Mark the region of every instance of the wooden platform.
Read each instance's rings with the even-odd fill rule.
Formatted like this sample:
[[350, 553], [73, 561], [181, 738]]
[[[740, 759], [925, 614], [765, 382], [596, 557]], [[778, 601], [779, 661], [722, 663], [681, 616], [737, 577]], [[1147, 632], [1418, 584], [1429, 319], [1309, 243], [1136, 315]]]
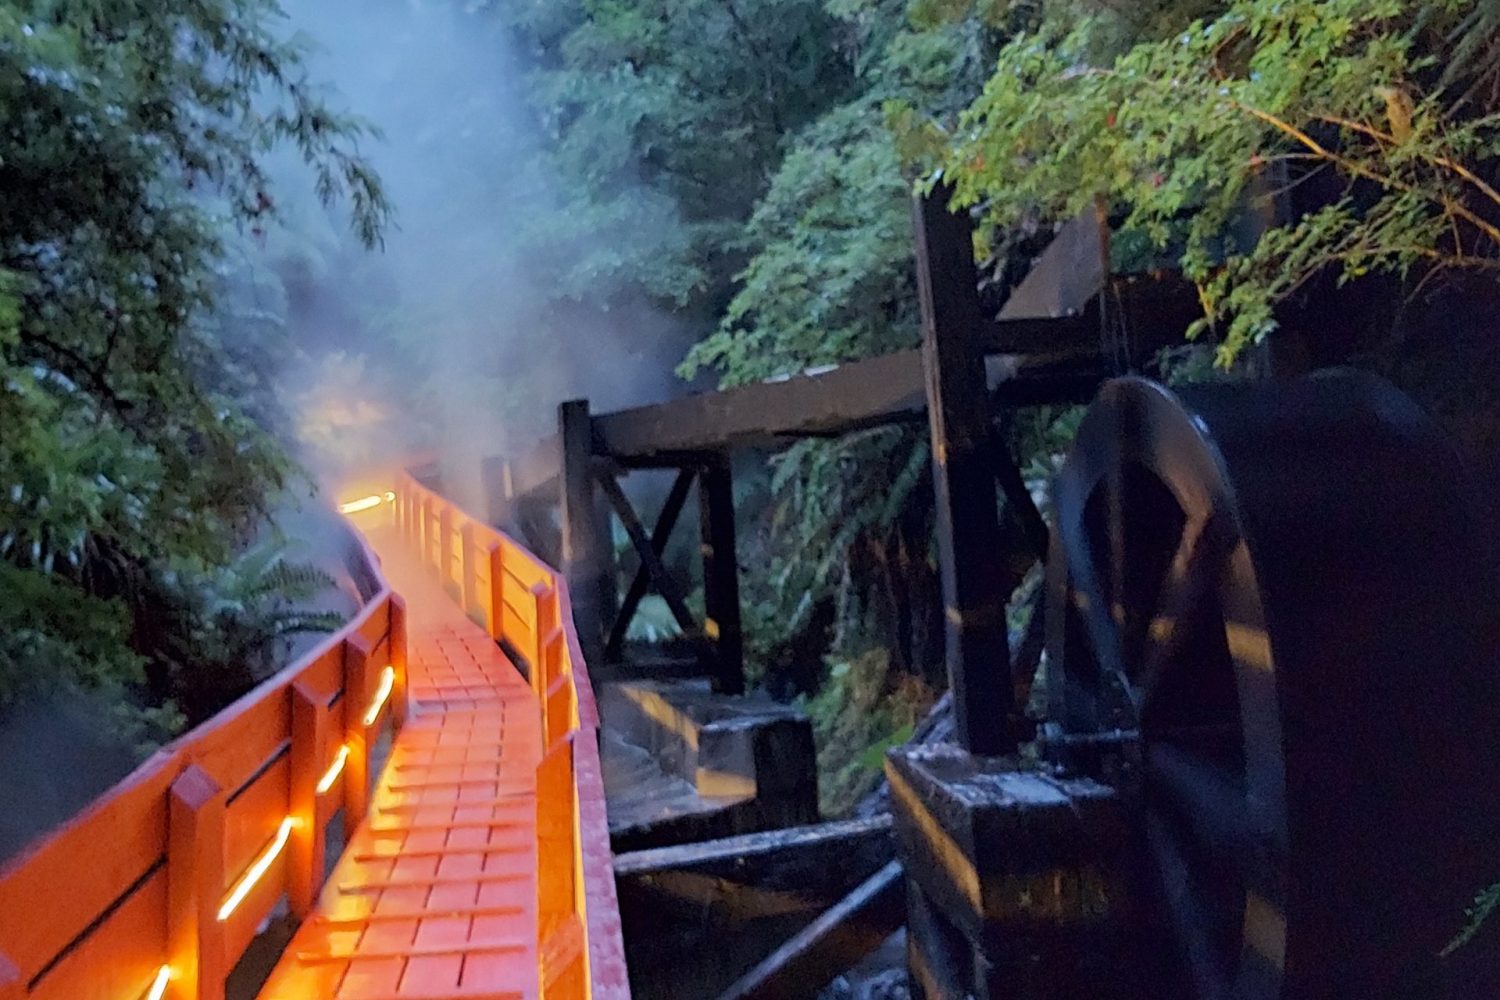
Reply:
[[410, 717], [396, 739], [371, 802], [370, 818], [357, 829], [321, 895], [315, 915], [301, 927], [260, 994], [261, 1000], [532, 1000], [538, 996], [536, 776], [543, 746], [536, 699], [529, 686], [482, 628], [468, 620], [436, 582], [391, 541], [373, 538], [387, 576], [408, 601]]

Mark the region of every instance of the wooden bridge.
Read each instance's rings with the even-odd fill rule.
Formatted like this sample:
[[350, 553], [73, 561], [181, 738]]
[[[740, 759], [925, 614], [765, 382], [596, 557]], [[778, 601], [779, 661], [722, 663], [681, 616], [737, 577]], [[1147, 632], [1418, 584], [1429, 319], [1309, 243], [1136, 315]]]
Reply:
[[[0, 872], [0, 995], [3, 1000], [223, 1000], [230, 974], [270, 918], [287, 910], [301, 925], [258, 995], [266, 1000], [562, 1000], [628, 997], [597, 747], [595, 701], [573, 627], [566, 583], [525, 549], [406, 477], [352, 518], [363, 536], [354, 558], [365, 606], [341, 631], [188, 735], [161, 750], [85, 812]], [[329, 871], [330, 832], [347, 831], [347, 845]]]

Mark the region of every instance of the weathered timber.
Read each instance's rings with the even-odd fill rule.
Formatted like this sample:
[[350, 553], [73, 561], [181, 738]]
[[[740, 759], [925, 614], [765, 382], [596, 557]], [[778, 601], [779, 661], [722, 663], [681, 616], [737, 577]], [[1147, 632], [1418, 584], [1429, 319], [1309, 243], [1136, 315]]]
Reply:
[[894, 859], [735, 982], [721, 996], [721, 1000], [803, 1000], [816, 996], [822, 986], [878, 949], [905, 922], [906, 898], [906, 876], [900, 862]]
[[996, 349], [1010, 351], [1026, 350], [1029, 346], [1019, 335], [1023, 330], [1020, 321], [1083, 315], [1101, 294], [1109, 280], [1109, 231], [1098, 210], [1090, 209], [1066, 223], [1060, 228], [1027, 275], [1006, 300], [995, 326], [993, 342]]
[[[650, 548], [658, 561], [663, 556], [667, 543], [687, 500], [695, 475], [695, 469], [684, 468], [679, 470], [666, 500], [653, 527], [650, 539]], [[649, 590], [650, 568], [643, 559], [634, 576], [611, 629], [606, 646], [605, 658], [612, 662], [620, 659], [628, 629], [641, 601]]]
[[562, 471], [561, 548], [563, 568], [571, 593], [574, 621], [586, 661], [602, 664], [605, 639], [604, 623], [611, 620], [616, 595], [612, 569], [613, 557], [606, 516], [596, 496], [590, 412], [587, 401], [575, 400], [559, 404], [560, 467]]
[[1015, 996], [1047, 1000], [1137, 997], [1140, 983], [1123, 970], [1151, 971], [1151, 955], [1125, 960], [1135, 940], [1134, 839], [1126, 807], [1115, 790], [1088, 779], [1068, 778], [994, 759], [979, 759], [951, 745], [894, 749], [886, 758], [899, 857], [917, 889], [909, 894], [910, 957], [916, 993], [930, 999]]
[[949, 189], [940, 186], [931, 196], [914, 198], [918, 282], [923, 320], [923, 362], [932, 453], [937, 537], [946, 626], [945, 654], [960, 744], [976, 754], [994, 755], [1013, 748], [1007, 721], [1012, 714], [1005, 611], [1008, 596], [998, 555], [1001, 549], [993, 465], [993, 430], [982, 354], [973, 337], [982, 320], [972, 248], [971, 224], [967, 216], [949, 212]]
[[731, 468], [727, 457], [720, 456], [703, 467], [700, 479], [700, 530], [706, 615], [704, 630], [714, 651], [714, 686], [717, 693], [733, 695], [744, 692], [744, 645], [739, 592], [735, 516]]
[[889, 816], [868, 820], [835, 822], [618, 855], [615, 869], [633, 993], [642, 1000], [705, 1000], [719, 995], [732, 982], [890, 862], [893, 856]]
[[597, 478], [606, 498], [624, 527], [645, 569], [669, 608], [678, 626], [686, 636], [698, 636], [701, 630], [689, 611], [681, 588], [663, 562], [660, 554], [612, 473], [602, 471]]
[[[717, 836], [805, 824], [817, 820], [816, 760], [810, 724], [802, 713], [764, 697], [732, 697], [715, 694], [704, 679], [689, 681], [649, 681], [610, 683], [600, 689], [600, 710], [608, 727], [630, 743], [648, 752], [663, 771], [683, 779], [704, 799], [718, 799], [732, 808], [688, 825]], [[649, 819], [628, 830], [616, 828], [617, 850], [676, 841], [683, 825], [658, 826]]]

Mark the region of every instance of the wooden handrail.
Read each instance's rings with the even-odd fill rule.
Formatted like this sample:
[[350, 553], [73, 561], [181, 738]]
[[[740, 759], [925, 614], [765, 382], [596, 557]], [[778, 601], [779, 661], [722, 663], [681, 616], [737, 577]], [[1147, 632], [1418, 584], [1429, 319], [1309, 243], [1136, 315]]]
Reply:
[[[202, 1000], [223, 997], [225, 978], [283, 894], [304, 913], [323, 876], [323, 841], [327, 823], [340, 806], [353, 816], [368, 797], [367, 748], [387, 721], [404, 719], [405, 676], [404, 607], [385, 581], [374, 553], [360, 539], [361, 574], [378, 582], [378, 590], [343, 628], [195, 729], [160, 750], [73, 820], [30, 846], [0, 869], [0, 998], [155, 998]], [[374, 694], [388, 675], [391, 689], [368, 723]]]
[[[324, 875], [326, 825], [340, 809], [351, 827], [366, 814], [372, 777], [369, 752], [387, 723], [399, 728], [407, 713], [406, 606], [381, 575], [378, 558], [360, 538], [361, 575], [379, 584], [375, 593], [345, 627], [194, 730], [159, 751], [72, 821], [37, 842], [0, 869], [0, 1000], [223, 1000], [225, 979], [283, 894], [298, 917], [309, 913]], [[510, 538], [404, 475], [389, 510], [393, 528], [496, 639], [524, 661], [538, 704], [546, 754], [538, 770], [538, 928], [542, 1000], [618, 1000], [628, 995], [598, 752], [598, 714], [573, 622], [568, 592], [559, 574]]]
[[[538, 927], [542, 1000], [578, 1000], [629, 997], [598, 750], [598, 715], [593, 690], [577, 638], [566, 584], [559, 573], [509, 536], [476, 518], [405, 474], [396, 487], [398, 510], [424, 510], [423, 518], [396, 518], [397, 528], [409, 546], [445, 585], [454, 585], [466, 611], [509, 651], [523, 659], [540, 710], [545, 753], [537, 772], [538, 888]], [[440, 523], [460, 547], [457, 560], [447, 542], [433, 549], [422, 535], [425, 524]]]

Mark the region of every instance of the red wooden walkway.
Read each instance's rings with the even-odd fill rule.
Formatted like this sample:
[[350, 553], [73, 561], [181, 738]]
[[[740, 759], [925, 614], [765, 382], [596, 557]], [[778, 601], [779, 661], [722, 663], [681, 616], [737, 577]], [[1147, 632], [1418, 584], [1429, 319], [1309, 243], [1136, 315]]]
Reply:
[[407, 600], [410, 715], [398, 736], [372, 801], [370, 819], [358, 829], [323, 891], [316, 913], [305, 922], [262, 992], [261, 1000], [305, 1000], [319, 996], [341, 1000], [497, 1000], [538, 996], [537, 913], [536, 769], [543, 751], [536, 695], [482, 627], [473, 623], [389, 535], [373, 536], [389, 582]]
[[[352, 519], [381, 549], [356, 556], [367, 603], [351, 622], [315, 650], [154, 756], [82, 814], [0, 869], [0, 1000], [225, 1000], [227, 977], [283, 902], [303, 921], [259, 995], [267, 1000], [629, 1000], [598, 756], [598, 721], [565, 586], [557, 574], [515, 543], [404, 476], [394, 489], [360, 504]], [[340, 813], [353, 835], [326, 882], [324, 857], [331, 820]], [[525, 661], [526, 678], [509, 661], [500, 644]]]

